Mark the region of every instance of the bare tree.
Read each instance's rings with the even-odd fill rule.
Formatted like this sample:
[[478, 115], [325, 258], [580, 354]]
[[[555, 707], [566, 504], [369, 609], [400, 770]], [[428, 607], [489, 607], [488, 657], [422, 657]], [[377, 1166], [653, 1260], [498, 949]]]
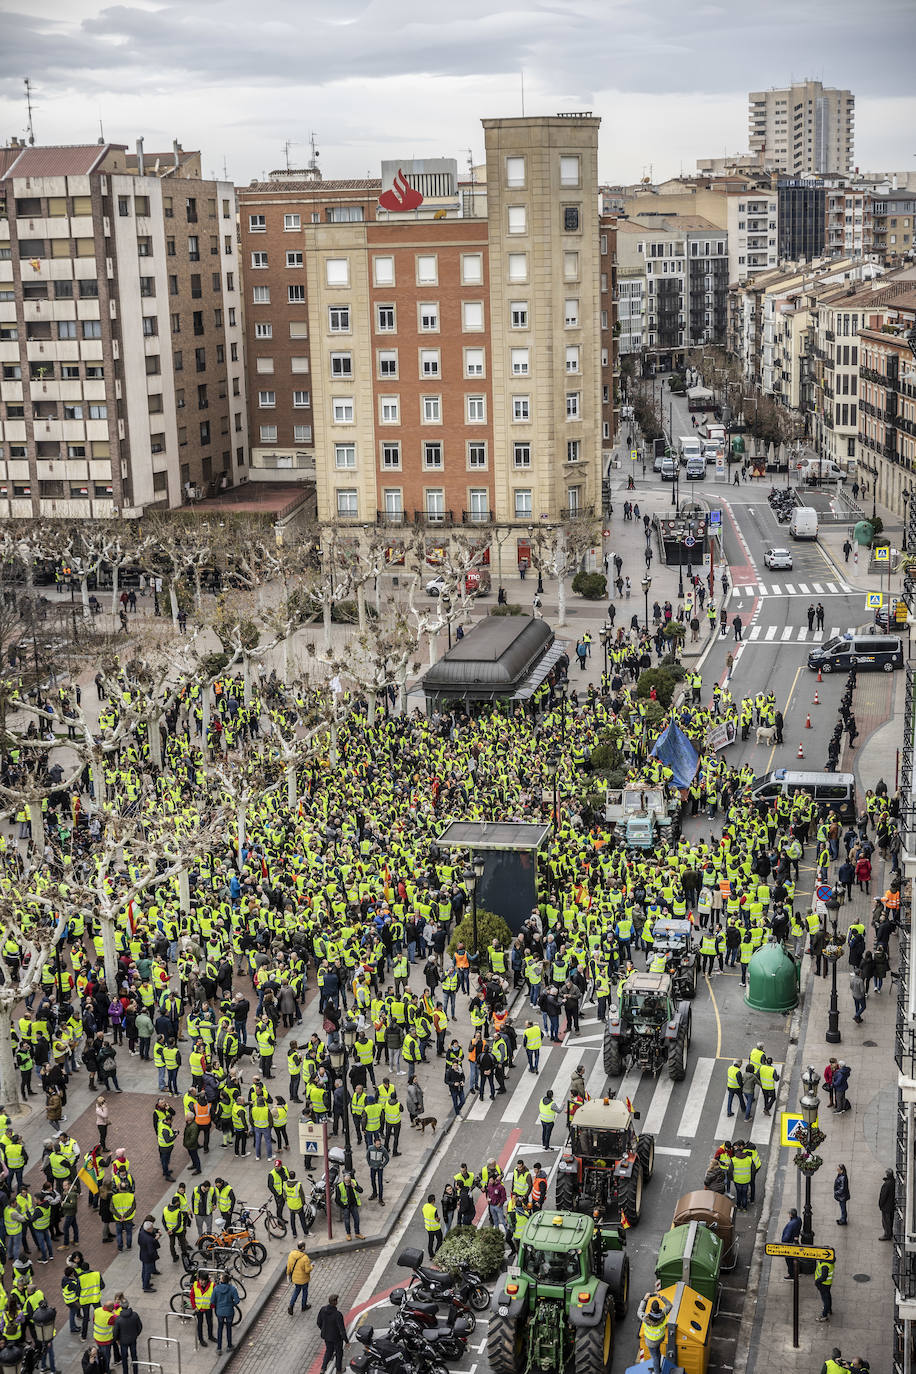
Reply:
[[584, 519], [566, 522], [543, 531], [539, 530], [536, 539], [536, 564], [541, 572], [557, 580], [558, 627], [566, 626], [566, 578], [580, 569], [586, 552], [598, 542], [598, 525], [594, 520]]
[[0, 1104], [4, 1110], [13, 1113], [21, 1107], [20, 1075], [16, 1069], [13, 1054], [12, 1023], [14, 1010], [41, 986], [42, 972], [66, 926], [66, 918], [60, 917], [55, 921], [49, 916], [27, 915], [7, 882], [5, 893], [0, 899], [0, 926], [4, 947], [16, 946], [16, 956], [5, 955], [5, 977], [0, 989]]

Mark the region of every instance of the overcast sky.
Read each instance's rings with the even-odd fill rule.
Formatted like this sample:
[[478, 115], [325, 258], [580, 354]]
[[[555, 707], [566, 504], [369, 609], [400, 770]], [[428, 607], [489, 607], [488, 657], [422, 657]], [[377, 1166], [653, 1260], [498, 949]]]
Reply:
[[484, 154], [480, 117], [521, 114], [521, 72], [528, 115], [588, 109], [602, 117], [598, 172], [607, 182], [693, 171], [696, 157], [747, 150], [747, 91], [810, 76], [854, 91], [856, 98], [856, 163], [864, 170], [916, 170], [916, 97], [913, 80], [914, 0], [723, 0], [722, 4], [668, 0], [464, 0], [449, 6], [430, 0], [274, 0], [262, 6], [246, 0], [191, 0], [104, 5], [82, 0], [0, 0], [0, 138], [25, 132], [24, 76], [35, 85], [35, 131], [38, 143], [95, 141], [101, 118], [107, 140], [131, 144], [144, 135], [147, 150], [169, 149], [173, 137], [203, 153], [204, 172], [244, 183], [284, 164], [287, 139], [291, 165], [303, 165], [314, 130], [325, 178], [377, 175], [382, 158], [455, 156], [462, 168]]

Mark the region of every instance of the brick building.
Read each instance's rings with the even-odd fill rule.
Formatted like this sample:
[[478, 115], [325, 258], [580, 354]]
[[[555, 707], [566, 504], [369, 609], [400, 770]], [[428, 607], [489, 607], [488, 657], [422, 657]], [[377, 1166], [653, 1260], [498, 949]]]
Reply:
[[123, 145], [104, 144], [45, 148], [15, 145], [0, 154], [0, 516], [99, 517], [181, 505], [189, 493], [206, 493], [228, 485], [247, 474], [247, 434], [234, 187], [201, 178], [199, 155], [175, 147], [169, 154], [129, 155]]
[[252, 476], [315, 481], [318, 517], [368, 524], [525, 523], [591, 511], [599, 504], [602, 466], [614, 438], [614, 368], [615, 220], [598, 214], [596, 117], [484, 120], [486, 163], [461, 181], [452, 159], [384, 164], [378, 181], [323, 181], [314, 166], [303, 173], [279, 173], [239, 191], [250, 400]]
[[858, 465], [874, 476], [877, 499], [905, 521], [916, 483], [916, 288], [911, 287], [889, 301], [881, 311], [872, 313], [866, 308], [859, 338], [859, 407], [857, 449]]

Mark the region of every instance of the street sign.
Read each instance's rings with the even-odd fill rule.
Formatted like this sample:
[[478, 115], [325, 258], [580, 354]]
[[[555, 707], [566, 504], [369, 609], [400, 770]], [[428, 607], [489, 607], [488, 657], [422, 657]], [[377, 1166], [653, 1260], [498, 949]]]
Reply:
[[816, 895], [819, 900], [826, 903], [833, 895], [833, 889], [829, 885], [821, 884], [816, 888]]
[[830, 1247], [822, 1247], [775, 1243], [767, 1243], [765, 1247], [765, 1253], [769, 1256], [791, 1258], [802, 1260], [806, 1259], [818, 1261], [835, 1262], [835, 1250]]
[[631, 461], [636, 462], [638, 459], [638, 450], [635, 448], [630, 450], [630, 455]]
[[688, 536], [683, 540], [684, 548], [691, 549], [695, 546], [696, 542], [695, 538], [692, 536]]
[[610, 537], [610, 530], [605, 528], [602, 532], [602, 535], [605, 539]]
[[883, 594], [880, 592], [869, 592], [866, 598], [866, 606], [870, 609], [876, 609], [882, 607], [883, 603]]
[[711, 510], [709, 516], [709, 522], [710, 526], [717, 526], [721, 525], [721, 517], [722, 513], [721, 510]]
[[[800, 1143], [794, 1136], [795, 1127], [804, 1122], [804, 1117], [799, 1112], [781, 1112], [781, 1146], [789, 1148], [798, 1148]], [[816, 1128], [819, 1124], [816, 1119], [814, 1124]]]
[[318, 1156], [321, 1152], [323, 1137], [323, 1129], [320, 1123], [300, 1119], [298, 1126], [299, 1144], [303, 1154]]
[[883, 545], [874, 549], [874, 557], [876, 562], [889, 562], [890, 552], [889, 546]]

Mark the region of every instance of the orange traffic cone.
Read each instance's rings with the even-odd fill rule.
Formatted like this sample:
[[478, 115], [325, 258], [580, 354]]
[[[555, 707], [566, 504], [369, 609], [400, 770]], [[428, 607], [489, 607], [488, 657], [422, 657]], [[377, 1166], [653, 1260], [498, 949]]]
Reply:
[[821, 670], [819, 667], [817, 677], [817, 682], [822, 684], [823, 679]]
[[815, 691], [813, 702], [815, 706], [819, 705], [819, 696], [817, 690]]
[[806, 721], [805, 728], [812, 729], [811, 722], [810, 713], [808, 713], [806, 717]]
[[805, 757], [801, 740], [798, 747], [797, 756], [798, 759], [802, 759]]

